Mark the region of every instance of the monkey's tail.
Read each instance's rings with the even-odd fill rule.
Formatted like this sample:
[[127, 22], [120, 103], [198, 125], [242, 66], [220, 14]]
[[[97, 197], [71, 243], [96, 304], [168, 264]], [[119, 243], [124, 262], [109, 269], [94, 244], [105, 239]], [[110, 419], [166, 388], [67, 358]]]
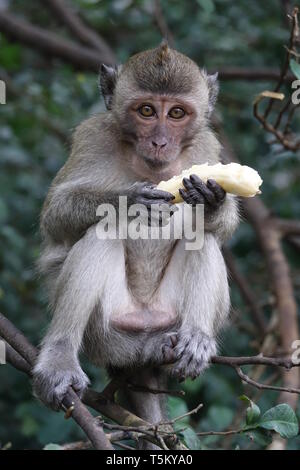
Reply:
[[[141, 369], [130, 376], [128, 380], [132, 386], [136, 385], [138, 390], [140, 386], [140, 391], [127, 390], [126, 397], [133, 412], [138, 416], [149, 423], [156, 424], [166, 420], [166, 411], [165, 396], [162, 394], [156, 394], [146, 391], [147, 389], [158, 390], [166, 388], [166, 377], [157, 369], [148, 369]], [[144, 439], [140, 439], [136, 448], [146, 450], [158, 450], [159, 447]], [[145, 392], [141, 391], [145, 388]]]

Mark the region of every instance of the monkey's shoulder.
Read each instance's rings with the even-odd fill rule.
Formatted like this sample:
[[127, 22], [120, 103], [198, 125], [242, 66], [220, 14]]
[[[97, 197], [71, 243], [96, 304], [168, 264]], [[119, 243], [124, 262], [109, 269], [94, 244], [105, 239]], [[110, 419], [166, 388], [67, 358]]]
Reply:
[[111, 146], [114, 141], [113, 136], [115, 137], [116, 133], [114, 121], [110, 113], [99, 113], [81, 122], [76, 128], [73, 134], [72, 143], [72, 148], [79, 144], [85, 146], [90, 142], [94, 144], [99, 141], [102, 143], [100, 148], [102, 148], [106, 141]]
[[113, 124], [108, 112], [90, 117], [77, 126], [73, 133], [71, 149], [70, 155], [64, 165], [59, 171], [53, 181], [51, 187], [50, 192], [59, 185], [77, 180], [86, 181], [96, 180], [105, 169], [107, 174], [116, 172], [114, 159], [109, 158], [117, 151], [117, 140], [112, 128]]

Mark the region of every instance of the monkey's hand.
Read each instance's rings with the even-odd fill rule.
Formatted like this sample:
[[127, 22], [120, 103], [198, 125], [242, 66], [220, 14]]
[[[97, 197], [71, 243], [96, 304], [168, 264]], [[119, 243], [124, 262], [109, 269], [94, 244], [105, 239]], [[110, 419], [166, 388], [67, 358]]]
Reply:
[[171, 193], [157, 189], [157, 186], [151, 183], [145, 182], [141, 183], [135, 183], [132, 187], [132, 189], [128, 199], [130, 204], [139, 204], [143, 206], [145, 210], [140, 214], [145, 220], [145, 225], [158, 226], [164, 226], [168, 224], [171, 217], [177, 209], [176, 206], [170, 203], [174, 197]]
[[33, 389], [35, 396], [41, 400], [45, 405], [56, 411], [59, 411], [62, 402], [70, 386], [77, 394], [81, 398], [85, 389], [89, 385], [89, 380], [85, 373], [81, 369], [79, 364], [72, 360], [72, 364], [66, 360], [64, 365], [62, 362], [60, 365], [58, 360], [54, 358], [51, 362], [47, 361], [39, 361], [35, 367], [33, 373]]
[[[178, 340], [176, 345], [172, 351], [172, 356], [176, 356], [177, 360], [172, 368], [170, 372], [172, 376], [177, 378], [182, 381], [189, 377], [194, 379], [207, 367], [212, 356], [216, 355], [217, 350], [216, 339], [198, 331], [181, 331], [178, 335]], [[171, 354], [169, 350], [167, 354]]]
[[213, 212], [219, 208], [225, 201], [226, 193], [222, 187], [213, 179], [208, 179], [206, 184], [196, 175], [191, 175], [190, 178], [183, 178], [184, 189], [179, 189], [180, 194], [182, 198], [185, 202], [194, 206], [198, 204], [204, 204], [205, 212], [209, 214]]

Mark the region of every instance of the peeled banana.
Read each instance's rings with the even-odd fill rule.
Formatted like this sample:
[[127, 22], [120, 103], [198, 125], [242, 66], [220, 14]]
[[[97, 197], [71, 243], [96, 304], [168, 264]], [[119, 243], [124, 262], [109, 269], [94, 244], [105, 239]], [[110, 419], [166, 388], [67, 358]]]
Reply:
[[174, 203], [183, 202], [178, 189], [183, 188], [182, 180], [184, 177], [188, 178], [192, 173], [196, 175], [205, 182], [209, 179], [214, 179], [226, 192], [240, 196], [247, 197], [252, 197], [262, 192], [259, 189], [263, 181], [257, 171], [250, 167], [236, 163], [224, 164], [220, 163], [213, 165], [206, 164], [195, 165], [184, 171], [179, 175], [172, 178], [166, 181], [161, 181], [156, 188], [172, 193], [176, 197], [172, 202]]

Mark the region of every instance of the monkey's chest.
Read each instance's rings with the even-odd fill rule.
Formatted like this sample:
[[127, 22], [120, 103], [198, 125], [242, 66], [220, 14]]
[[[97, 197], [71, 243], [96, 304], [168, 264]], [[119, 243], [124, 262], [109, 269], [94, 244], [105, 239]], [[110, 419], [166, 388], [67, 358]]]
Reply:
[[176, 240], [125, 240], [125, 249], [126, 272], [128, 287], [134, 297], [139, 301], [143, 303], [150, 302], [162, 279], [166, 268], [170, 260]]

